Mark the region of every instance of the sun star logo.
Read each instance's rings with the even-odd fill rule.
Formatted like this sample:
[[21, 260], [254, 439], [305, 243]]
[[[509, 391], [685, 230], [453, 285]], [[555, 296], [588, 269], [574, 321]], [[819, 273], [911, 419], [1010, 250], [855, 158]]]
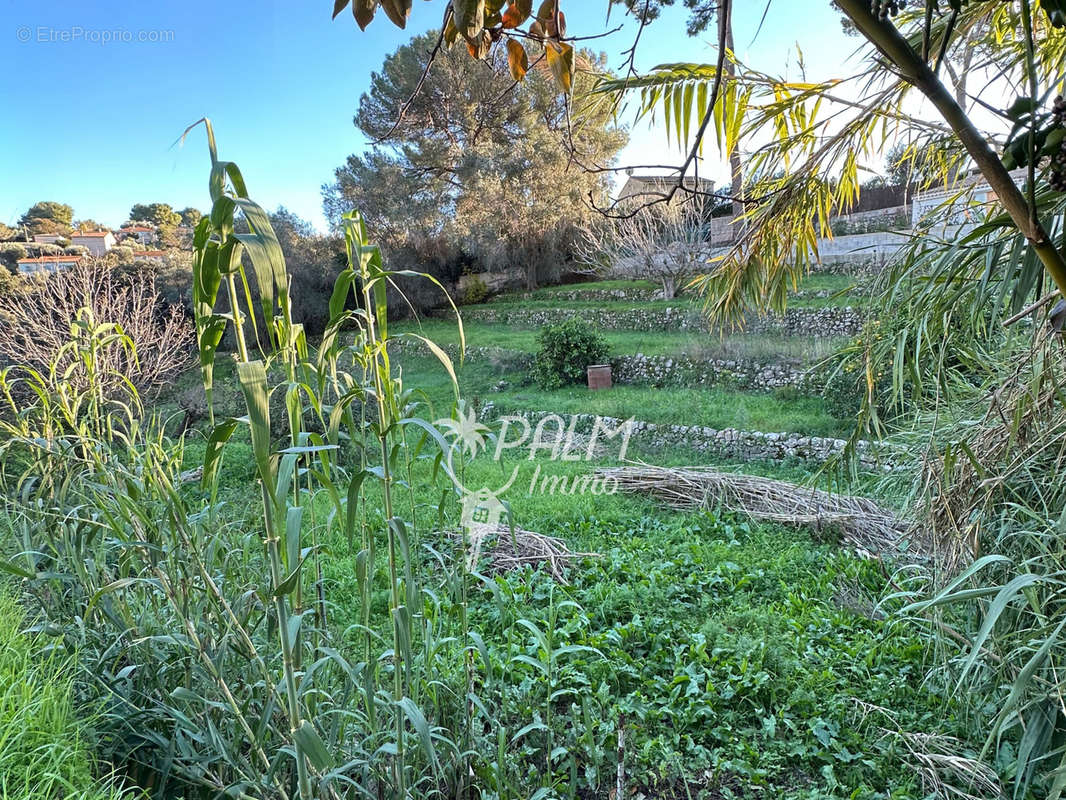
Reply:
[[[461, 524], [468, 530], [483, 526], [498, 526], [512, 523], [509, 506], [502, 498], [515, 482], [522, 468], [521, 456], [501, 486], [472, 488], [463, 484], [456, 462], [457, 458], [469, 463], [488, 450], [488, 440], [495, 437], [496, 443], [491, 460], [499, 463], [506, 451], [529, 450], [525, 463], [534, 462], [527, 494], [613, 494], [618, 490], [611, 477], [603, 478], [587, 473], [575, 473], [573, 467], [553, 470], [552, 463], [590, 462], [600, 457], [607, 443], [618, 439], [618, 461], [624, 460], [634, 426], [634, 419], [621, 421], [608, 418], [572, 415], [567, 420], [556, 414], [544, 415], [535, 426], [522, 416], [501, 416], [499, 435], [494, 437], [489, 427], [478, 421], [474, 410], [461, 404], [455, 417], [438, 419], [433, 423], [447, 443], [444, 466], [461, 496]], [[578, 433], [578, 426], [583, 422], [588, 433]]]

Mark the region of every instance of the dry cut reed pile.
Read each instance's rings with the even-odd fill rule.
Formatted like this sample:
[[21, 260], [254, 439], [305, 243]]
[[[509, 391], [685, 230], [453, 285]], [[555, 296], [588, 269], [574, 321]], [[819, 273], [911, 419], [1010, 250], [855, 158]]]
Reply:
[[[498, 574], [530, 565], [536, 568], [543, 565], [558, 583], [567, 584], [563, 571], [564, 568], [584, 558], [599, 557], [598, 553], [572, 552], [562, 539], [500, 524], [475, 524], [471, 525], [465, 537], [466, 563], [468, 570], [474, 571], [483, 557], [486, 561], [488, 572]], [[464, 546], [464, 537], [462, 531], [453, 531], [448, 534], [460, 548]]]
[[914, 557], [919, 554], [909, 536], [911, 525], [868, 498], [832, 493], [779, 480], [700, 467], [669, 468], [645, 465], [598, 470], [597, 474], [606, 481], [614, 481], [619, 491], [650, 496], [676, 509], [683, 510], [722, 507], [746, 514], [756, 520], [839, 531], [844, 542], [867, 556], [893, 555]]

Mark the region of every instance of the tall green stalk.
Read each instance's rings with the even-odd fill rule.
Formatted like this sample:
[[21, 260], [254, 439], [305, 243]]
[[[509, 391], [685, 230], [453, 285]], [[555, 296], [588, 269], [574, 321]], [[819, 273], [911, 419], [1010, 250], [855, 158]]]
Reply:
[[[217, 276], [224, 273], [237, 348], [238, 375], [248, 412], [248, 421], [261, 490], [264, 531], [263, 543], [270, 575], [271, 592], [278, 633], [289, 724], [296, 767], [299, 800], [310, 800], [314, 797], [305, 745], [308, 740], [296, 674], [300, 664], [297, 649], [298, 613], [290, 616], [288, 598], [292, 595], [298, 608], [299, 564], [290, 564], [292, 580], [283, 569], [279, 518], [284, 517], [286, 541], [299, 536], [300, 507], [286, 513], [286, 500], [279, 490], [279, 474], [272, 462], [267, 364], [249, 358], [236, 282], [238, 273], [245, 284], [241, 254], [246, 252], [256, 273], [265, 325], [274, 348], [273, 357], [283, 360], [292, 379], [295, 343], [288, 299], [288, 278], [278, 242], [264, 210], [248, 198], [243, 177], [235, 164], [218, 160], [211, 123], [204, 119], [212, 165], [210, 185], [213, 205], [211, 215], [202, 220], [195, 237], [194, 286], [199, 287], [194, 304], [198, 332], [210, 332], [211, 337], [198, 336], [205, 376], [205, 391], [209, 391], [208, 373], [227, 318], [214, 312], [214, 294], [204, 288], [218, 285]], [[229, 424], [220, 434], [217, 428], [210, 439], [220, 448], [236, 427]], [[247, 223], [250, 233], [236, 233], [235, 216], [239, 211]], [[213, 484], [216, 473], [205, 468], [203, 479]], [[208, 450], [208, 464], [214, 456], [216, 468], [219, 453]], [[247, 308], [248, 316], [254, 319], [255, 308]]]

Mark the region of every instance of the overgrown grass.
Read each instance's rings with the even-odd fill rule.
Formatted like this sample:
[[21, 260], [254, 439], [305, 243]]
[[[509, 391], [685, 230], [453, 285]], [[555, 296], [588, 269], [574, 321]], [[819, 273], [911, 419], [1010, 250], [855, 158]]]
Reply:
[[[464, 397], [473, 403], [493, 402], [504, 411], [525, 410], [548, 411], [561, 414], [595, 414], [667, 424], [708, 426], [717, 429], [732, 428], [770, 432], [796, 432], [822, 436], [843, 436], [850, 430], [849, 423], [832, 417], [825, 409], [825, 402], [819, 397], [753, 392], [723, 388], [698, 388], [676, 387], [652, 389], [648, 387], [617, 385], [609, 390], [591, 392], [584, 386], [568, 387], [552, 392], [519, 383], [525, 376], [511, 372], [505, 364], [471, 361], [458, 372]], [[451, 384], [428, 358], [411, 357], [404, 360], [404, 375], [407, 380], [417, 385], [434, 407], [434, 413], [446, 413], [451, 401]], [[495, 388], [500, 379], [509, 383], [504, 390], [496, 392]]]
[[[745, 333], [741, 332], [723, 337], [712, 333], [637, 332], [605, 330], [603, 334], [609, 342], [611, 355], [631, 355], [635, 354], [676, 356], [682, 354], [705, 359], [723, 358], [728, 359], [746, 358], [761, 361], [816, 361], [830, 354], [844, 340], [839, 338], [807, 338]], [[522, 329], [509, 326], [472, 322], [464, 324], [467, 347], [494, 347], [532, 353], [537, 349], [537, 329]], [[424, 319], [419, 322], [405, 321], [394, 326], [395, 331], [417, 331], [441, 344], [458, 345], [459, 335], [454, 322], [437, 319]]]
[[3, 587], [0, 591], [0, 797], [13, 800], [132, 800], [133, 794], [123, 793], [111, 780], [100, 780], [93, 775], [95, 765], [90, 752], [90, 729], [75, 713], [72, 660], [57, 650], [45, 650], [46, 642], [23, 633], [24, 613]]
[[[615, 303], [632, 307], [634, 300], [603, 301], [583, 300], [559, 300], [559, 295], [583, 294], [602, 291], [629, 290], [643, 291], [651, 294], [661, 288], [653, 281], [615, 279], [572, 284], [565, 284], [543, 287], [531, 292], [509, 292], [498, 295], [488, 301], [492, 305], [512, 306], [517, 305], [529, 305], [533, 307], [549, 303], [553, 307], [578, 306], [589, 303], [601, 308], [605, 303]], [[846, 291], [860, 280], [852, 276], [837, 274], [812, 274], [800, 281], [796, 294], [803, 295], [826, 290], [832, 294], [842, 293], [840, 297], [816, 298], [799, 296], [790, 300], [790, 307], [816, 307], [864, 304], [864, 297], [851, 295]], [[677, 298], [670, 300], [652, 300], [640, 301], [641, 306], [652, 307], [700, 307], [701, 299], [693, 294], [682, 292]]]

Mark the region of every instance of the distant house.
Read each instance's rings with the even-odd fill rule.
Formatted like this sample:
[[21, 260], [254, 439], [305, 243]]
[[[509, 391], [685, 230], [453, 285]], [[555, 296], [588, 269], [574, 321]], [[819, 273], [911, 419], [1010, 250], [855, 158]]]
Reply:
[[130, 238], [136, 238], [139, 243], [146, 245], [154, 244], [157, 240], [158, 236], [156, 229], [149, 226], [134, 225], [121, 228], [119, 234], [122, 240]]
[[[629, 175], [618, 196], [619, 201], [624, 200], [630, 197], [649, 200], [654, 199], [651, 195], [667, 193], [677, 184], [677, 176], [669, 175]], [[714, 181], [704, 178], [685, 177], [683, 183], [684, 189], [709, 194], [714, 192], [715, 185]]]
[[134, 251], [133, 256], [134, 260], [145, 260], [157, 263], [162, 263], [166, 255], [166, 251], [162, 250], [147, 250], [143, 251]]
[[[980, 221], [990, 206], [997, 201], [997, 196], [980, 173], [970, 175], [947, 186], [939, 186], [918, 193], [913, 200], [911, 216], [912, 227], [917, 228], [921, 220], [928, 215], [935, 214], [935, 224], [948, 226], [974, 224]], [[1010, 175], [1015, 184], [1021, 188], [1027, 178], [1027, 169], [1014, 169]]]
[[41, 244], [55, 244], [58, 239], [67, 238], [57, 234], [34, 234], [33, 239], [34, 243]]
[[111, 231], [96, 231], [90, 232], [80, 231], [74, 233], [69, 237], [72, 245], [85, 247], [91, 255], [98, 257], [103, 256], [115, 246], [117, 240]]
[[57, 272], [72, 268], [81, 263], [83, 257], [71, 255], [54, 255], [50, 256], [42, 256], [19, 259], [17, 263], [18, 272], [26, 274], [41, 272]]

